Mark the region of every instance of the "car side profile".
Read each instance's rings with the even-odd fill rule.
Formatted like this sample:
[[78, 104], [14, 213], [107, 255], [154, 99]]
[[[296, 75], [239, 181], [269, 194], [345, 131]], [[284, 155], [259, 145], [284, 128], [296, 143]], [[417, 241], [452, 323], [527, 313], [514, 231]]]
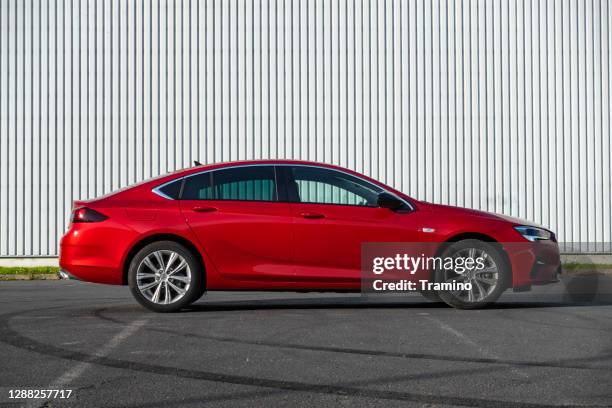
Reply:
[[[461, 308], [478, 308], [492, 303], [507, 289], [524, 290], [533, 285], [556, 281], [560, 266], [558, 246], [553, 232], [527, 222], [491, 213], [418, 201], [367, 176], [334, 165], [292, 160], [257, 160], [197, 166], [153, 179], [90, 201], [75, 201], [69, 229], [61, 239], [60, 264], [63, 273], [84, 281], [129, 286], [137, 301], [149, 309], [160, 312], [178, 311], [200, 298], [208, 290], [361, 291], [361, 260], [362, 243], [370, 242], [431, 242], [442, 255], [455, 256], [462, 253], [474, 253], [487, 259], [487, 266], [482, 273], [465, 274], [460, 278], [473, 283], [471, 291], [424, 291], [425, 296]], [[433, 281], [445, 281], [453, 277], [433, 271], [427, 278]], [[520, 252], [503, 243], [522, 242]]]

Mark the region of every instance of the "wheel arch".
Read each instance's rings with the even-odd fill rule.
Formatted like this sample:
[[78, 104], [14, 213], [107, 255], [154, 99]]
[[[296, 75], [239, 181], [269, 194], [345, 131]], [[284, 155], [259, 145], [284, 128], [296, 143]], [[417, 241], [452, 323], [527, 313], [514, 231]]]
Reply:
[[[503, 260], [511, 275], [511, 283], [514, 279], [511, 262], [507, 252], [499, 242], [491, 236], [484, 233], [476, 232], [463, 232], [450, 237], [440, 245], [436, 251], [435, 256], [441, 256], [445, 249], [453, 243], [469, 239], [473, 239], [482, 241], [493, 244], [498, 250], [503, 259]], [[433, 270], [430, 276], [430, 280], [433, 279]]]
[[127, 254], [123, 263], [122, 272], [122, 285], [128, 285], [128, 273], [130, 264], [136, 253], [147, 245], [159, 241], [170, 241], [175, 242], [184, 246], [191, 251], [198, 261], [202, 269], [202, 276], [204, 281], [204, 285], [206, 285], [206, 267], [202, 255], [195, 245], [189, 240], [176, 234], [166, 233], [158, 233], [145, 237], [134, 244]]

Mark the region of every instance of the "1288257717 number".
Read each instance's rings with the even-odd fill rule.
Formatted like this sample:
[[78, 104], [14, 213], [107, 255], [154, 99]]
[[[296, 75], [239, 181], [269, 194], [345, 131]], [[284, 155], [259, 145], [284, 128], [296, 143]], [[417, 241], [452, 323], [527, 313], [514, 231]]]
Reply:
[[71, 397], [73, 390], [69, 389], [9, 389], [9, 399], [66, 399]]

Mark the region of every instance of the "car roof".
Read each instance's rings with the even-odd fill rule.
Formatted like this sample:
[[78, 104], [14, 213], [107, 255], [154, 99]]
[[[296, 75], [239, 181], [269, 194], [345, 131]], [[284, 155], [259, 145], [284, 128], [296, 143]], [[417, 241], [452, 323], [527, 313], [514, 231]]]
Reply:
[[167, 174], [176, 177], [186, 176], [193, 173], [197, 173], [208, 170], [212, 170], [220, 168], [229, 167], [255, 165], [289, 165], [293, 164], [298, 165], [304, 165], [324, 167], [335, 169], [356, 174], [362, 177], [364, 176], [346, 168], [325, 163], [312, 161], [285, 159], [257, 159], [255, 160], [243, 160], [220, 162], [200, 165], [184, 169], [179, 170], [169, 174]]
[[104, 196], [95, 198], [89, 202], [107, 198], [116, 198], [129, 196], [139, 191], [152, 189], [180, 178], [207, 171], [231, 167], [255, 165], [294, 165], [313, 166], [327, 168], [343, 172], [365, 180], [382, 188], [387, 191], [392, 192], [408, 200], [413, 207], [416, 200], [382, 182], [368, 176], [344, 167], [319, 162], [303, 160], [279, 159], [259, 159], [257, 160], [243, 160], [222, 162], [198, 165], [193, 167], [182, 169], [146, 180], [144, 180], [134, 185], [127, 186], [122, 189], [114, 191]]

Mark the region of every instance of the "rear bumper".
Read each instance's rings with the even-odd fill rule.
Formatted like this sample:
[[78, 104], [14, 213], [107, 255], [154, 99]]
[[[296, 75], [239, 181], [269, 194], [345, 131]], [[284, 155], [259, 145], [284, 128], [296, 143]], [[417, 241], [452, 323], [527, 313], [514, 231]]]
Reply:
[[119, 285], [123, 283], [123, 270], [122, 266], [124, 254], [134, 238], [135, 232], [116, 223], [106, 221], [99, 223], [84, 223], [72, 225], [70, 229], [62, 238], [60, 242], [60, 251], [59, 264], [61, 269], [70, 276], [79, 280], [98, 283], [113, 284]]
[[95, 247], [90, 247], [74, 245], [64, 245], [60, 246], [60, 257], [59, 264], [61, 269], [73, 279], [98, 283], [115, 284], [122, 284], [122, 275], [120, 266], [114, 263], [112, 259], [110, 259], [98, 254], [104, 252]]
[[81, 280], [79, 279], [65, 270], [64, 269], [60, 269], [58, 272], [58, 277], [63, 280]]

